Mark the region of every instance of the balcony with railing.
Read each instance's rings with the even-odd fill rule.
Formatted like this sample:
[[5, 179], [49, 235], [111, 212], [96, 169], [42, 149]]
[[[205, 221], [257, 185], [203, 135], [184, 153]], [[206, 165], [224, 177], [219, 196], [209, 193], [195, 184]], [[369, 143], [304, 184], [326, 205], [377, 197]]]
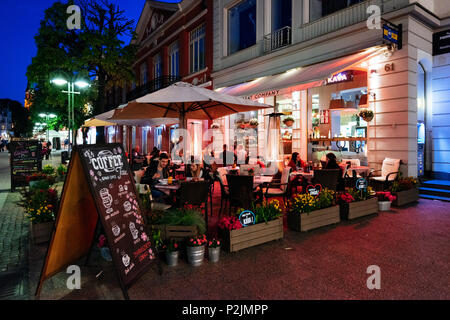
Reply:
[[298, 43], [310, 40], [318, 37], [338, 30], [367, 20], [369, 16], [367, 12], [368, 6], [375, 5], [380, 8], [382, 14], [388, 13], [400, 9], [409, 5], [412, 0], [367, 0], [323, 17], [309, 23], [305, 24], [299, 28], [295, 29], [293, 34], [295, 43]]
[[292, 42], [292, 31], [291, 27], [287, 26], [283, 28], [275, 31], [270, 34], [264, 36], [264, 53], [269, 53], [267, 52], [273, 51], [291, 44]]
[[368, 7], [372, 5], [377, 5], [381, 10], [381, 14], [389, 13], [403, 8], [415, 2], [415, 0], [367, 0], [338, 11], [292, 29], [288, 27], [279, 30], [265, 36], [253, 46], [227, 56], [223, 56], [218, 70], [227, 68], [259, 57], [279, 49], [287, 48], [291, 45], [296, 45], [359, 23], [366, 21], [371, 16], [367, 12]]
[[127, 101], [131, 101], [150, 93], [151, 93], [169, 86], [181, 80], [181, 76], [168, 75], [170, 76], [162, 76], [154, 79], [138, 87], [127, 93]]

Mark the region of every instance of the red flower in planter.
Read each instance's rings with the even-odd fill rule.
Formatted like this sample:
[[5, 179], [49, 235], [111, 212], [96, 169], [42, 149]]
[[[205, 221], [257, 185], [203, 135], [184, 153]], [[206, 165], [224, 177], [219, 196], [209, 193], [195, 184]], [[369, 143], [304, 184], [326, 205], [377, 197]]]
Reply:
[[392, 202], [396, 200], [397, 198], [397, 197], [393, 195], [388, 191], [379, 191], [381, 192], [377, 192], [376, 195], [377, 196], [379, 201], [387, 201]]
[[344, 203], [350, 203], [355, 201], [354, 197], [351, 194], [347, 193], [343, 193], [339, 195], [338, 200], [339, 202]]
[[220, 229], [232, 231], [230, 230], [237, 230], [243, 227], [242, 226], [242, 225], [238, 218], [233, 216], [234, 217], [225, 217], [220, 220], [218, 224], [218, 226]]

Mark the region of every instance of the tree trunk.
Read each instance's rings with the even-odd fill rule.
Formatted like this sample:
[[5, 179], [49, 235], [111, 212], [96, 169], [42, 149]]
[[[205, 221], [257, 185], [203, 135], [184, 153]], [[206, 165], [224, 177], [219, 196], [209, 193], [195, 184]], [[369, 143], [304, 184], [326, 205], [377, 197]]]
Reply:
[[[98, 93], [96, 107], [96, 113], [97, 115], [105, 112], [106, 104], [106, 95], [105, 91], [106, 83], [106, 73], [102, 70], [99, 71], [98, 80]], [[96, 139], [96, 143], [100, 144], [102, 143], [106, 143], [105, 138], [104, 129], [106, 128], [103, 126], [101, 127], [96, 127], [97, 136]]]

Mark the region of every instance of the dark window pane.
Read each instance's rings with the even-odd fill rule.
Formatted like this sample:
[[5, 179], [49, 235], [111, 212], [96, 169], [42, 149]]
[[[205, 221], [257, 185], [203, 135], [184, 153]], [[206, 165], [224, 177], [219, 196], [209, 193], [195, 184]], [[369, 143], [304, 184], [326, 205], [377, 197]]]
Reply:
[[241, 2], [237, 5], [229, 9], [228, 14], [228, 37], [229, 53], [233, 53], [240, 50], [250, 47], [256, 43], [256, 0], [248, 0]]

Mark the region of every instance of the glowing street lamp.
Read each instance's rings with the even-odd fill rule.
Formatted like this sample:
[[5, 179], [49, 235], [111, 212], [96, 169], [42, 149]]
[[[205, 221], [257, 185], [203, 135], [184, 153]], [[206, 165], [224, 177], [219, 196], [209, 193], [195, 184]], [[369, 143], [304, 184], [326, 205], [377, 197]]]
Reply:
[[[48, 142], [49, 140], [49, 129], [47, 124], [48, 124], [49, 119], [52, 119], [56, 117], [56, 115], [54, 114], [40, 113], [38, 117], [45, 118], [45, 121], [46, 119], [45, 125], [47, 125], [46, 141]], [[41, 123], [37, 123], [35, 124], [39, 124]]]
[[[90, 86], [90, 84], [82, 79], [78, 79], [73, 81], [68, 81], [61, 77], [51, 79], [51, 83], [60, 86], [67, 84], [68, 88], [67, 91], [63, 90], [62, 92], [68, 94], [68, 121], [69, 139], [72, 135], [72, 141], [76, 144], [76, 137], [74, 127], [75, 127], [74, 114], [74, 94], [80, 94], [80, 92], [75, 91], [74, 88], [76, 86], [81, 89], [85, 88]], [[72, 134], [71, 136], [70, 132], [72, 128]]]

